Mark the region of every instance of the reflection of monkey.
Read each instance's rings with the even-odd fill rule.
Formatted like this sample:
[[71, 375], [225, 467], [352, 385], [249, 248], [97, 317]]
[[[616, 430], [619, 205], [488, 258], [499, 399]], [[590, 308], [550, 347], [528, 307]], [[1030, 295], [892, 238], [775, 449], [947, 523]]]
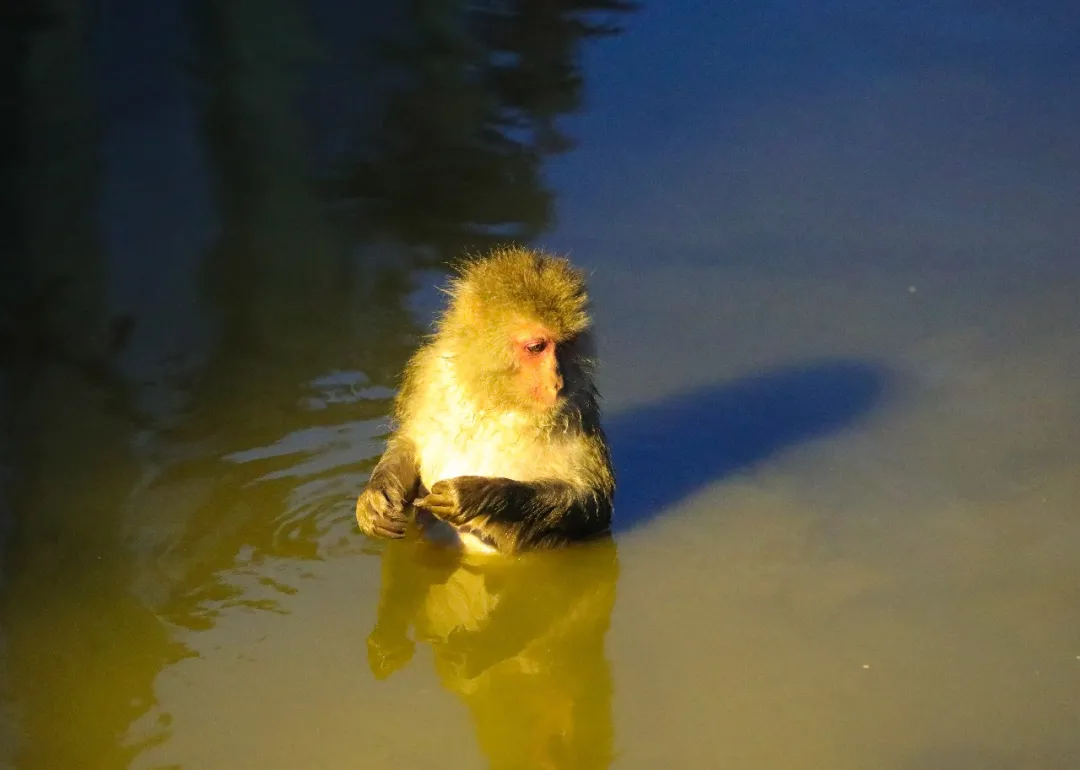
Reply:
[[615, 484], [592, 378], [592, 344], [586, 289], [582, 275], [565, 260], [525, 249], [498, 250], [486, 258], [466, 263], [449, 290], [451, 300], [432, 340], [411, 359], [394, 411], [399, 426], [356, 504], [358, 526], [369, 535], [398, 539], [407, 531], [409, 502], [428, 514], [426, 521], [450, 525], [457, 541], [468, 550], [510, 552], [539, 546], [563, 544], [606, 532], [610, 523]]
[[368, 640], [368, 662], [375, 677], [383, 679], [409, 662], [416, 641], [430, 644], [442, 686], [462, 699], [472, 715], [481, 748], [494, 768], [603, 768], [609, 766], [613, 753], [612, 680], [603, 645], [614, 603], [618, 566], [615, 544], [608, 538], [568, 548], [527, 554], [511, 562], [487, 562], [473, 566], [456, 560], [453, 553], [417, 538], [388, 544], [383, 556], [383, 577], [377, 620]]

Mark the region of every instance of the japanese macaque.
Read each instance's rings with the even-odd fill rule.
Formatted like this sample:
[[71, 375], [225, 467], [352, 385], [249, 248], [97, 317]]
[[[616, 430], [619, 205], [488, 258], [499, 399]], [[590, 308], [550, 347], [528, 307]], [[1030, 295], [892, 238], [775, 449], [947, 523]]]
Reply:
[[357, 502], [356, 515], [361, 530], [370, 536], [403, 538], [409, 526], [411, 506], [421, 527], [438, 538], [447, 535], [466, 552], [512, 552], [563, 544], [596, 536], [610, 529], [615, 482], [593, 380], [594, 350], [584, 276], [564, 259], [523, 248], [506, 248], [463, 264], [447, 291], [450, 301], [431, 338], [410, 360], [393, 410], [397, 427]]

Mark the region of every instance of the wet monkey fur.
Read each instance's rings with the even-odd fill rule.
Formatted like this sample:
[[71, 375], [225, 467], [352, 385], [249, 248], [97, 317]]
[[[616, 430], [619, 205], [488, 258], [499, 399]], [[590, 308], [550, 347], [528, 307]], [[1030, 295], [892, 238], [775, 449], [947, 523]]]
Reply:
[[506, 248], [462, 264], [448, 288], [449, 302], [432, 336], [409, 361], [394, 407], [396, 429], [355, 506], [359, 528], [372, 537], [403, 538], [414, 506], [420, 526], [448, 533], [466, 551], [507, 553], [565, 544], [602, 534], [610, 529], [615, 482], [593, 380], [593, 343], [584, 276], [566, 260], [526, 248]]

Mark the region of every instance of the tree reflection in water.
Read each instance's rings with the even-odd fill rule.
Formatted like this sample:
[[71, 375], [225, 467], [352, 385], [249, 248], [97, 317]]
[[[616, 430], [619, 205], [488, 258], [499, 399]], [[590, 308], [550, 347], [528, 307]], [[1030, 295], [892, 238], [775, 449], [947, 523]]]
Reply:
[[548, 227], [552, 195], [541, 175], [544, 159], [568, 147], [556, 119], [577, 109], [584, 81], [579, 47], [617, 29], [593, 16], [618, 16], [630, 7], [619, 0], [576, 0], [556, 6], [519, 2], [505, 9], [467, 3], [407, 4], [178, 0], [144, 7], [138, 4], [18, 3], [0, 5], [0, 96], [9, 107], [0, 123], [0, 552], [0, 766], [128, 768], [152, 745], [204, 748], [205, 736], [177, 739], [177, 705], [158, 702], [159, 675], [193, 654], [199, 636], [246, 609], [282, 612], [278, 598], [297, 591], [266, 575], [270, 597], [235, 579], [272, 558], [297, 567], [328, 558], [329, 542], [362, 549], [347, 504], [368, 467], [355, 459], [382, 421], [398, 374], [422, 330], [407, 308], [416, 273], [495, 237], [531, 237]]

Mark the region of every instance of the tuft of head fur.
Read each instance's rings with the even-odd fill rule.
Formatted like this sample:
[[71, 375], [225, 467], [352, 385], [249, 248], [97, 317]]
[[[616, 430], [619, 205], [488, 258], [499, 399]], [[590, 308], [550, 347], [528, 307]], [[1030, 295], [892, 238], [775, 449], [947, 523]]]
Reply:
[[590, 325], [587, 291], [583, 274], [565, 259], [534, 250], [518, 247], [503, 247], [495, 250], [485, 257], [468, 259], [456, 266], [457, 276], [450, 284], [448, 291], [451, 301], [441, 326], [448, 331], [457, 330], [468, 333], [506, 324], [514, 320], [538, 322], [551, 332], [559, 342], [584, 332]]

